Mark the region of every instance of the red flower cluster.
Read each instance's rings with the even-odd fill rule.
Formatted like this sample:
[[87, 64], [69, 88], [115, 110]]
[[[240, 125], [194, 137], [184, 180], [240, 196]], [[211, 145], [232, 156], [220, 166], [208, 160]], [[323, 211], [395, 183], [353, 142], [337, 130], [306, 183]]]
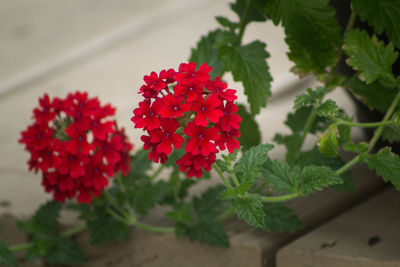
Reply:
[[35, 122], [22, 132], [19, 142], [25, 144], [25, 149], [30, 152], [29, 169], [37, 171], [41, 170], [43, 174], [42, 184], [47, 192], [52, 192], [54, 199], [62, 202], [77, 195], [77, 199], [79, 203], [85, 202], [90, 203], [93, 196], [97, 197], [108, 184], [108, 178], [113, 177], [115, 172], [121, 171], [126, 175], [130, 168], [129, 161], [129, 153], [133, 146], [128, 141], [123, 129], [118, 129], [116, 122], [105, 118], [114, 115], [115, 109], [110, 104], [101, 106], [97, 98], [88, 98], [87, 93], [78, 92], [70, 94], [64, 99], [54, 98], [52, 101], [46, 93], [39, 101], [39, 106], [32, 111]]
[[172, 151], [172, 147], [179, 149], [184, 143], [183, 133], [188, 138], [185, 146], [186, 154], [176, 162], [182, 172], [187, 172], [188, 177], [201, 177], [204, 171], [209, 171], [216, 158], [216, 153], [227, 148], [230, 153], [241, 146], [237, 138], [241, 136], [239, 129], [241, 118], [237, 114], [238, 108], [233, 102], [236, 98], [236, 90], [227, 89], [227, 85], [218, 77], [214, 80], [210, 80], [211, 67], [206, 64], [201, 65], [198, 70], [194, 62], [180, 64], [178, 73], [172, 69], [162, 71], [158, 74], [153, 72], [148, 76], [144, 76], [145, 84], [141, 87], [139, 92], [145, 98], [133, 112], [132, 120], [137, 128], [143, 128], [148, 134], [141, 137], [145, 150], [151, 150], [148, 157], [155, 162], [165, 163]]

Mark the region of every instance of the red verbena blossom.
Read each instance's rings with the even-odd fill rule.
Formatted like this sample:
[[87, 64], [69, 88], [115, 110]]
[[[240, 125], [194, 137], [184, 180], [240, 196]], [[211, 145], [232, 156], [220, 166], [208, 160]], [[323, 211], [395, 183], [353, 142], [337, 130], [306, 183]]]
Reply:
[[188, 177], [201, 177], [204, 171], [210, 171], [212, 166], [216, 159], [216, 153], [227, 148], [230, 153], [241, 147], [237, 138], [241, 136], [239, 129], [241, 118], [237, 114], [238, 108], [233, 102], [237, 99], [236, 90], [231, 89], [218, 77], [212, 81], [209, 74], [212, 68], [205, 63], [198, 68], [194, 62], [180, 64], [178, 71], [171, 69], [162, 71], [158, 74], [153, 72], [148, 76], [144, 76], [145, 84], [141, 86], [139, 92], [144, 98], [138, 108], [134, 109], [132, 120], [136, 128], [141, 128], [148, 133], [140, 138], [144, 142], [143, 149], [150, 150], [148, 159], [157, 162], [165, 163], [174, 148], [178, 149], [184, 144], [185, 136], [187, 140], [185, 147], [186, 154], [176, 161], [181, 171], [186, 172]]
[[86, 92], [78, 92], [69, 94], [65, 99], [54, 98], [52, 101], [46, 93], [39, 101], [39, 107], [35, 108], [33, 112], [34, 123], [21, 133], [20, 143], [25, 144], [25, 149], [30, 152], [31, 156], [28, 162], [30, 170], [42, 171], [42, 184], [46, 192], [52, 193], [54, 199], [63, 202], [76, 196], [79, 203], [85, 202], [90, 203], [94, 197], [98, 197], [108, 184], [108, 180], [113, 177], [114, 173], [121, 171], [125, 176], [130, 169], [129, 160], [129, 153], [133, 147], [128, 140], [123, 130], [118, 128], [116, 122], [107, 118], [115, 114], [115, 108], [108, 104], [102, 106], [97, 98], [89, 98]]

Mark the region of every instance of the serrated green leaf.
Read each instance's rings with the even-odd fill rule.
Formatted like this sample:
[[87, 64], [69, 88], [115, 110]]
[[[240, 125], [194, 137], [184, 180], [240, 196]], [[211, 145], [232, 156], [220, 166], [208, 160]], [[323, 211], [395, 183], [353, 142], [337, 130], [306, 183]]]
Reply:
[[[246, 8], [248, 4], [248, 1], [244, 0], [236, 0], [235, 3], [231, 3], [230, 5], [232, 10], [238, 15], [241, 20], [243, 20], [244, 16], [245, 16]], [[251, 23], [249, 22], [256, 21], [261, 22], [266, 20], [266, 16], [253, 6], [250, 6], [250, 9], [247, 15], [246, 20], [246, 24]]]
[[237, 215], [239, 219], [241, 219], [245, 221], [252, 226], [260, 228], [264, 228], [264, 217], [265, 215], [263, 209], [263, 204], [260, 195], [256, 194], [251, 194], [243, 198], [239, 198], [233, 199], [230, 203], [232, 207]]
[[193, 207], [199, 217], [206, 218], [213, 217], [217, 217], [218, 213], [217, 213], [222, 206], [222, 202], [220, 201], [218, 197], [220, 194], [225, 188], [222, 184], [218, 186], [208, 188], [205, 192], [202, 193], [201, 197], [195, 197], [193, 200]]
[[290, 49], [289, 58], [296, 63], [295, 71], [305, 74], [311, 72], [324, 73], [326, 67], [335, 64], [338, 49], [341, 40], [340, 33], [340, 28], [335, 17], [335, 11], [329, 4], [329, 0], [310, 0], [306, 1], [298, 0], [270, 0], [266, 2], [266, 13], [273, 21], [277, 25], [281, 22], [285, 29], [286, 37], [286, 41]]
[[261, 167], [267, 159], [267, 153], [275, 147], [270, 144], [261, 144], [251, 148], [247, 151], [246, 151], [235, 165], [234, 168], [234, 172], [239, 179], [239, 180], [243, 182], [247, 181], [256, 182], [254, 181], [262, 175], [260, 169]]
[[400, 128], [399, 126], [391, 125], [385, 127], [382, 133], [382, 139], [387, 141], [391, 143], [396, 142], [400, 142]]
[[65, 238], [58, 238], [55, 242], [47, 251], [45, 255], [46, 261], [51, 264], [68, 265], [75, 265], [80, 264], [87, 261], [87, 258], [84, 252], [76, 245], [67, 239]]
[[396, 188], [396, 189], [400, 191], [400, 157], [391, 152], [391, 148], [387, 147], [382, 149], [376, 154], [370, 154], [366, 155], [362, 161], [366, 163], [370, 169], [375, 169], [377, 174], [382, 177], [385, 182], [391, 182]]
[[315, 109], [315, 113], [319, 116], [322, 117], [327, 117], [331, 118], [336, 117], [339, 113], [339, 109], [337, 105], [333, 100], [329, 99], [325, 101]]
[[347, 31], [344, 40], [344, 50], [349, 57], [347, 63], [352, 67], [360, 72], [360, 76], [368, 83], [372, 83], [379, 79], [379, 80], [384, 86], [392, 88], [396, 85], [396, 80], [392, 72], [392, 66], [398, 57], [398, 53], [394, 51], [392, 43], [387, 46], [381, 41], [379, 42], [375, 35], [371, 39], [367, 32], [356, 29], [351, 30]]
[[266, 45], [260, 41], [254, 41], [251, 43], [246, 45], [240, 46], [224, 47], [221, 51], [221, 56], [225, 64], [226, 69], [232, 72], [235, 81], [242, 81], [244, 88], [244, 92], [250, 105], [250, 109], [253, 116], [259, 113], [261, 108], [266, 106], [267, 99], [271, 94], [271, 90], [270, 92], [272, 78], [269, 72], [269, 68], [266, 61], [269, 56], [268, 52], [265, 49]]
[[343, 181], [338, 174], [328, 167], [324, 166], [315, 166], [311, 165], [304, 168], [301, 173], [301, 178], [297, 182], [296, 188], [298, 193], [302, 195], [306, 195], [315, 191], [324, 189], [324, 188], [332, 185], [339, 184], [343, 183]]
[[215, 18], [220, 25], [224, 27], [228, 28], [232, 31], [239, 27], [239, 23], [236, 23], [231, 21], [227, 18], [222, 16], [218, 16]]
[[239, 140], [241, 147], [241, 149], [244, 151], [248, 149], [253, 146], [260, 144], [261, 140], [261, 135], [258, 124], [257, 123], [252, 116], [248, 113], [246, 108], [244, 105], [240, 104], [238, 105], [239, 109], [237, 113], [242, 119], [240, 127], [241, 133], [241, 137], [240, 135]]
[[352, 6], [357, 14], [361, 19], [363, 21], [367, 20], [368, 24], [373, 27], [374, 31], [378, 34], [386, 33], [391, 41], [393, 41], [396, 46], [400, 48], [400, 0], [352, 0]]
[[166, 212], [166, 216], [172, 220], [177, 223], [182, 223], [184, 224], [193, 222], [192, 213], [191, 215], [192, 207], [192, 203], [188, 203], [180, 202], [175, 204], [172, 211]]
[[318, 146], [319, 150], [324, 156], [329, 157], [337, 157], [338, 155], [338, 148], [339, 144], [338, 139], [338, 131], [337, 126], [336, 124], [332, 124], [326, 131], [319, 136], [318, 142]]
[[168, 184], [163, 181], [159, 181], [154, 183], [148, 180], [144, 182], [137, 184], [136, 188], [131, 194], [131, 203], [136, 213], [143, 216], [147, 215], [149, 210], [155, 206], [159, 201], [161, 201], [168, 192], [169, 189]]
[[298, 149], [300, 146], [302, 138], [301, 138], [300, 134], [296, 133], [295, 133], [291, 135], [287, 135], [277, 134], [275, 135], [273, 140], [279, 144], [281, 144], [285, 145], [287, 151], [286, 154], [286, 158], [285, 156], [286, 161], [290, 163], [294, 161], [295, 161], [297, 155]]
[[215, 45], [217, 37], [221, 30], [211, 31], [207, 36], [202, 36], [200, 40], [197, 44], [196, 48], [191, 49], [191, 55], [189, 61], [195, 62], [199, 66], [204, 63], [206, 63], [212, 67], [212, 71], [210, 73], [211, 79], [215, 79], [218, 76], [222, 75], [224, 67], [223, 62], [219, 58], [219, 49]]
[[131, 233], [131, 228], [122, 222], [118, 221], [111, 217], [101, 217], [100, 219], [94, 220], [88, 222], [88, 226], [90, 229], [90, 244], [95, 245], [117, 240], [120, 241], [126, 240]]
[[281, 162], [274, 160], [268, 159], [263, 166], [261, 170], [263, 176], [262, 178], [267, 184], [273, 192], [278, 193], [291, 193], [295, 191], [296, 180], [299, 179], [300, 174], [301, 170], [296, 165], [292, 170], [286, 162]]
[[279, 232], [283, 232], [294, 231], [302, 228], [303, 224], [295, 213], [292, 209], [288, 208], [282, 203], [264, 203], [264, 208], [263, 208], [265, 215], [265, 221], [264, 219], [265, 228], [271, 230]]
[[3, 266], [17, 266], [17, 260], [14, 254], [9, 249], [4, 241], [0, 240], [0, 265]]
[[294, 102], [294, 109], [297, 110], [303, 107], [311, 107], [319, 104], [320, 99], [325, 95], [326, 89], [323, 87], [318, 87], [314, 90], [310, 89], [312, 88], [307, 88], [305, 93], [302, 94], [297, 96]]
[[[300, 152], [298, 160], [295, 162], [302, 167], [305, 167], [310, 165], [325, 166], [330, 168], [335, 171], [339, 169], [344, 166], [346, 162], [339, 158], [332, 158], [326, 157], [321, 154], [316, 147], [308, 151]], [[357, 190], [354, 179], [350, 170], [340, 175], [344, 183], [334, 185], [332, 186], [336, 191], [354, 192]]]
[[379, 82], [375, 82], [367, 84], [356, 77], [353, 77], [344, 83], [344, 87], [348, 88], [351, 92], [358, 96], [361, 101], [365, 104], [371, 109], [375, 109], [381, 112], [381, 113], [385, 113], [388, 109], [397, 92], [389, 88], [385, 87]]
[[229, 248], [229, 238], [224, 229], [221, 223], [214, 220], [202, 220], [197, 223], [189, 228], [187, 232], [188, 237], [192, 240], [196, 240], [200, 243], [203, 243], [220, 247], [224, 247]]
[[[313, 108], [309, 107], [298, 108], [294, 113], [288, 113], [287, 118], [284, 123], [291, 129], [293, 133], [302, 133], [303, 131], [308, 118]], [[314, 121], [313, 125], [311, 127], [309, 132], [313, 134], [314, 134], [319, 131], [323, 130], [328, 126], [327, 124], [329, 121], [324, 117], [317, 117]]]

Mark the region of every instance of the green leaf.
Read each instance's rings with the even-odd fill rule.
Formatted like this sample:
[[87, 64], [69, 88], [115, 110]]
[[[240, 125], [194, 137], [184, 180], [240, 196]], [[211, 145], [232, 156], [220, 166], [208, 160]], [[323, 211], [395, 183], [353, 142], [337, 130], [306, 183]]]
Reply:
[[381, 41], [379, 42], [376, 36], [370, 37], [366, 31], [362, 31], [355, 29], [351, 30], [347, 31], [344, 40], [344, 50], [349, 57], [347, 63], [355, 69], [359, 71], [361, 76], [367, 83], [371, 83], [379, 79], [379, 80], [384, 86], [392, 88], [396, 85], [396, 80], [392, 72], [392, 66], [399, 54], [394, 49], [392, 43], [387, 46]]
[[294, 231], [302, 228], [303, 224], [295, 213], [292, 209], [288, 208], [282, 203], [264, 203], [264, 207], [263, 209], [265, 214], [264, 225], [265, 223], [265, 228], [271, 230], [279, 232], [283, 232]]
[[122, 222], [118, 221], [111, 217], [102, 216], [102, 217], [96, 220], [92, 220], [88, 222], [88, 226], [90, 229], [90, 244], [95, 245], [105, 243], [112, 241], [123, 241], [127, 239], [131, 233], [131, 228]]
[[[339, 169], [344, 166], [346, 162], [339, 158], [332, 158], [326, 157], [321, 154], [316, 147], [308, 151], [301, 152], [298, 159], [295, 163], [303, 167], [311, 165], [321, 166], [325, 166], [330, 168], [335, 171]], [[336, 191], [354, 192], [357, 190], [354, 179], [350, 170], [342, 174], [341, 177], [343, 183], [334, 185], [332, 186]]]
[[338, 149], [339, 143], [337, 138], [339, 134], [338, 129], [336, 124], [332, 124], [326, 131], [319, 136], [318, 142], [318, 146], [319, 150], [324, 156], [329, 157], [337, 157], [338, 155]]
[[[294, 113], [288, 113], [285, 123], [292, 131], [294, 133], [302, 133], [310, 113], [313, 109], [310, 107], [303, 107], [303, 108], [296, 109]], [[329, 125], [326, 125], [328, 121], [327, 118], [323, 117], [317, 117], [314, 121], [314, 122], [309, 132], [314, 134], [319, 131], [323, 130]]]
[[383, 139], [391, 143], [396, 142], [400, 142], [400, 127], [398, 126], [391, 125], [385, 127], [382, 133], [382, 139]]
[[300, 175], [300, 167], [295, 166], [292, 170], [286, 162], [281, 162], [274, 160], [268, 159], [263, 166], [262, 170], [263, 179], [271, 189], [274, 193], [291, 193], [295, 191], [296, 181]]
[[215, 220], [202, 220], [197, 223], [189, 228], [187, 232], [188, 237], [192, 240], [196, 240], [200, 243], [203, 243], [220, 247], [224, 247], [229, 248], [229, 238], [224, 229], [221, 223], [220, 223]]
[[268, 52], [265, 49], [266, 45], [260, 41], [255, 41], [249, 44], [241, 46], [224, 47], [221, 51], [223, 61], [227, 70], [232, 72], [235, 81], [242, 81], [244, 88], [244, 92], [250, 105], [250, 109], [253, 116], [259, 113], [261, 108], [266, 106], [267, 99], [271, 94], [271, 90], [270, 92], [272, 78], [269, 72], [269, 68], [266, 61], [269, 56]]
[[134, 191], [131, 192], [131, 203], [134, 208], [136, 213], [143, 216], [147, 215], [149, 210], [155, 207], [156, 204], [161, 201], [168, 192], [169, 189], [168, 184], [163, 181], [159, 181], [154, 183], [148, 180], [138, 184]]
[[[236, 2], [230, 4], [231, 8], [239, 17], [241, 21], [242, 21], [245, 15], [245, 11], [248, 4], [248, 1], [244, 0], [236, 0]], [[246, 18], [246, 24], [251, 23], [249, 22], [256, 21], [261, 22], [266, 20], [266, 18], [264, 14], [260, 13], [258, 9], [257, 9], [253, 6], [251, 6], [248, 14]]]
[[172, 220], [177, 223], [189, 223], [193, 222], [192, 213], [191, 215], [192, 207], [192, 203], [188, 203], [181, 202], [174, 204], [173, 210], [166, 213], [166, 216], [170, 218]]
[[296, 189], [297, 187], [297, 192], [303, 195], [306, 195], [315, 191], [324, 189], [324, 188], [332, 185], [339, 184], [343, 183], [343, 181], [338, 174], [328, 167], [324, 166], [317, 166], [312, 165], [304, 167], [301, 173], [301, 178], [297, 182]]
[[262, 175], [260, 169], [261, 167], [267, 159], [267, 153], [275, 147], [270, 144], [261, 144], [251, 148], [247, 151], [246, 151], [235, 165], [234, 168], [234, 172], [237, 176], [241, 182], [247, 181], [256, 182], [254, 181]]
[[218, 36], [221, 30], [211, 31], [207, 36], [202, 36], [200, 40], [197, 44], [196, 48], [191, 49], [191, 55], [189, 61], [195, 62], [199, 66], [204, 63], [206, 63], [211, 66], [212, 66], [212, 70], [210, 74], [212, 80], [218, 76], [222, 75], [224, 67], [223, 62], [219, 58], [219, 49], [215, 45]]
[[237, 113], [242, 119], [240, 127], [241, 133], [241, 137], [240, 135], [239, 140], [242, 150], [244, 151], [248, 149], [253, 146], [260, 144], [261, 140], [261, 135], [258, 124], [257, 123], [254, 119], [247, 111], [245, 106], [241, 104], [238, 105], [239, 109]]
[[87, 258], [84, 252], [76, 245], [67, 239], [65, 238], [58, 238], [55, 242], [47, 251], [45, 255], [46, 261], [51, 264], [68, 265], [75, 265], [83, 263], [87, 261]]
[[2, 240], [0, 240], [0, 265], [3, 266], [17, 266], [17, 260], [15, 256], [10, 250], [7, 246], [5, 242]]
[[196, 197], [193, 200], [193, 207], [196, 212], [200, 217], [205, 218], [214, 217], [216, 218], [223, 203], [220, 201], [218, 197], [220, 194], [225, 188], [222, 184], [218, 186], [208, 188], [205, 192], [203, 192], [200, 198]]
[[339, 113], [339, 109], [337, 105], [333, 100], [329, 99], [325, 101], [315, 109], [315, 113], [319, 116], [322, 117], [327, 117], [331, 118], [336, 117]]
[[243, 182], [238, 186], [231, 189], [228, 189], [222, 192], [218, 197], [219, 199], [224, 200], [228, 200], [236, 198], [240, 196], [243, 196], [253, 187], [254, 183], [253, 181], [247, 181]]
[[386, 33], [391, 41], [400, 49], [400, 0], [352, 0], [352, 6], [361, 19], [363, 21], [367, 20], [368, 24], [373, 27], [374, 31], [378, 34]]
[[219, 24], [224, 27], [228, 28], [232, 31], [239, 27], [239, 23], [236, 23], [231, 21], [227, 18], [222, 16], [217, 16], [216, 19]]
[[310, 72], [321, 73], [325, 73], [325, 68], [336, 63], [336, 58], [341, 39], [340, 32], [340, 28], [335, 17], [335, 11], [329, 4], [329, 0], [310, 0], [306, 1], [300, 0], [270, 0], [266, 2], [266, 13], [273, 21], [277, 25], [281, 22], [285, 29], [286, 37], [286, 41], [290, 49], [288, 56], [296, 64], [295, 71], [305, 74]]
[[245, 221], [249, 224], [255, 227], [264, 228], [264, 217], [265, 215], [263, 209], [263, 204], [260, 195], [256, 194], [251, 194], [243, 198], [239, 198], [233, 199], [230, 203], [237, 215], [239, 219], [241, 219]]
[[300, 146], [301, 142], [301, 138], [300, 134], [295, 133], [291, 135], [287, 135], [277, 134], [275, 135], [273, 140], [279, 144], [281, 144], [285, 145], [287, 152], [286, 151], [286, 156], [285, 158], [287, 162], [291, 163], [295, 161], [297, 155], [298, 149]]
[[371, 155], [371, 154], [366, 155], [362, 161], [366, 163], [370, 169], [375, 169], [377, 174], [382, 177], [385, 182], [391, 182], [396, 188], [396, 189], [400, 191], [400, 157], [391, 152], [391, 148], [387, 147], [382, 149], [376, 154]]
[[379, 82], [375, 82], [367, 84], [356, 77], [353, 77], [344, 83], [344, 87], [350, 90], [353, 94], [357, 95], [359, 99], [371, 109], [375, 109], [381, 112], [381, 113], [385, 113], [388, 109], [391, 104], [393, 99], [394, 99], [397, 92], [389, 88], [385, 87]]
[[297, 96], [294, 102], [294, 109], [297, 110], [303, 107], [310, 107], [314, 106], [319, 105], [319, 102], [325, 94], [326, 90], [324, 87], [318, 87], [314, 90], [310, 89], [312, 88], [307, 88], [305, 93], [302, 94]]

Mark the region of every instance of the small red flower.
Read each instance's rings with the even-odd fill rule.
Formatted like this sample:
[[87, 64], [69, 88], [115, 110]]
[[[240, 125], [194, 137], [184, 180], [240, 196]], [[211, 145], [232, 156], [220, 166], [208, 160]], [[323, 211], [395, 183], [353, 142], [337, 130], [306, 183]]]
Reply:
[[240, 116], [236, 114], [238, 112], [238, 108], [235, 104], [231, 102], [227, 102], [223, 110], [223, 116], [222, 116], [220, 121], [221, 129], [224, 131], [230, 131], [231, 128], [235, 129], [239, 129], [241, 120]]
[[184, 130], [184, 132], [187, 136], [192, 137], [188, 141], [186, 145], [186, 151], [191, 153], [192, 155], [196, 155], [200, 153], [204, 156], [208, 156], [210, 153], [214, 153], [218, 152], [214, 143], [210, 141], [217, 141], [219, 138], [219, 131], [217, 127], [207, 128], [195, 125], [193, 122], [190, 122]]
[[192, 110], [197, 112], [194, 122], [197, 125], [206, 127], [209, 123], [207, 119], [211, 121], [213, 123], [218, 123], [220, 118], [225, 114], [219, 109], [220, 104], [221, 106], [221, 102], [219, 99], [217, 95], [210, 95], [205, 101], [201, 98], [193, 104], [192, 109]]
[[66, 144], [66, 148], [70, 153], [75, 154], [81, 153], [84, 154], [88, 154], [94, 149], [93, 145], [88, 143], [87, 138], [86, 132], [85, 131], [80, 124], [71, 123], [69, 126], [65, 131], [71, 139], [71, 140], [67, 141]]
[[159, 114], [164, 118], [175, 118], [183, 116], [183, 113], [187, 112], [190, 108], [190, 104], [186, 103], [183, 104], [182, 102], [184, 98], [183, 96], [181, 97], [176, 97], [171, 94], [169, 94], [163, 98], [163, 104], [165, 105], [162, 105], [159, 111]]
[[184, 141], [183, 137], [175, 133], [176, 129], [180, 126], [179, 125], [178, 121], [174, 119], [161, 119], [160, 124], [161, 122], [161, 128], [154, 130], [150, 132], [150, 141], [153, 143], [157, 143], [157, 147], [156, 152], [160, 154], [165, 153], [163, 154], [169, 155], [172, 151], [172, 145], [177, 149], [179, 149]]

